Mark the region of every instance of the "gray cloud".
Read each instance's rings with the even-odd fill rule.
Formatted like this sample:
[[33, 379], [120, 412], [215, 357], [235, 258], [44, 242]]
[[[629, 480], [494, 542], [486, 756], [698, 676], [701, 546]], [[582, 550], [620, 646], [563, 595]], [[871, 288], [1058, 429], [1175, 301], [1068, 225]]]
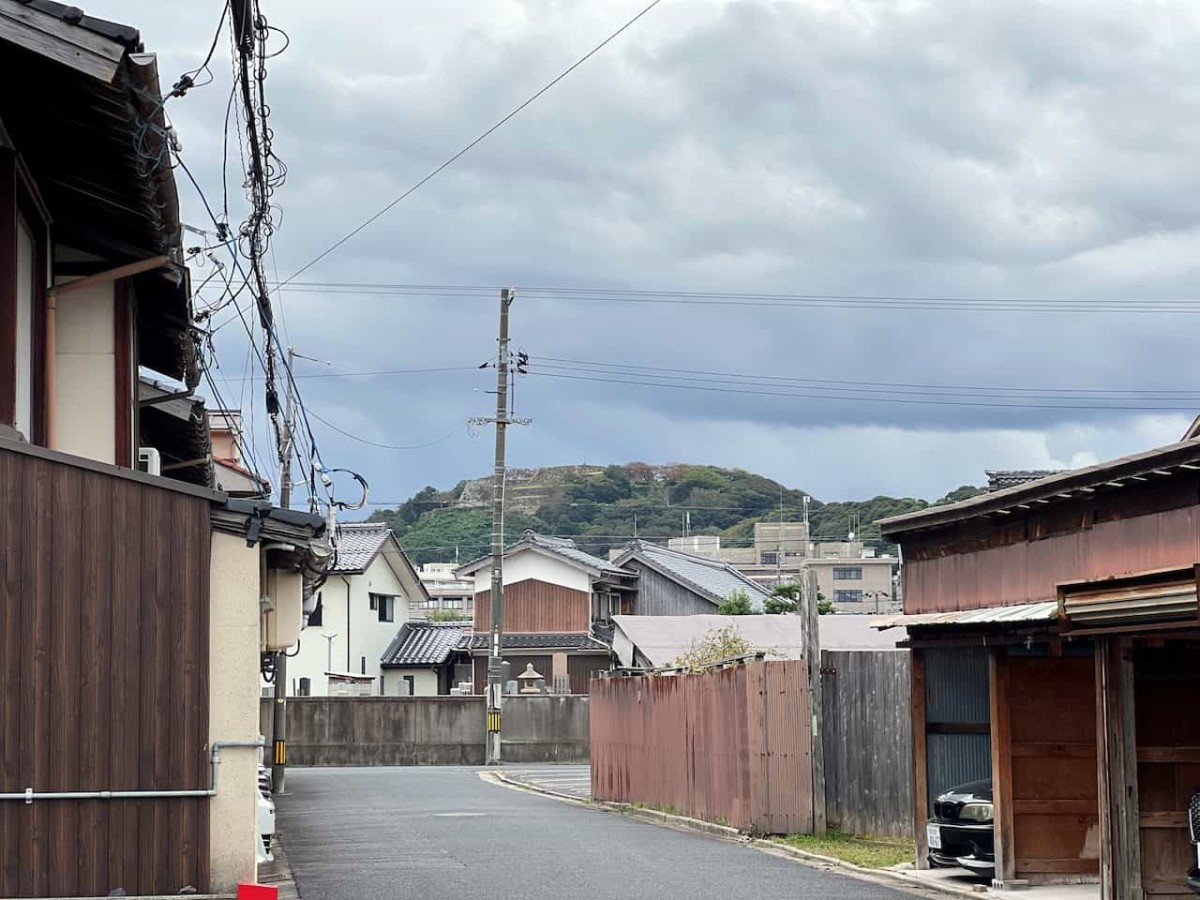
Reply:
[[[1165, 299], [1199, 300], [1197, 194], [1200, 189], [1200, 22], [1192, 4], [927, 2], [708, 0], [662, 6], [515, 120], [302, 279], [316, 281], [493, 284], [784, 293], [885, 294], [1139, 303]], [[335, 7], [312, 2], [264, 3], [271, 21], [289, 31], [293, 46], [270, 65], [268, 83], [278, 150], [290, 166], [276, 251], [280, 274], [290, 273], [512, 108], [640, 7], [631, 0], [404, 4], [350, 0]], [[853, 493], [937, 493], [987, 466], [1062, 464], [1119, 453], [1175, 437], [1187, 415], [852, 402], [686, 391], [531, 377], [518, 387], [521, 406], [538, 424], [513, 442], [514, 463], [685, 459], [762, 468], [825, 496]], [[1200, 373], [1190, 346], [1191, 315], [1091, 315], [747, 308], [584, 302], [521, 295], [514, 312], [514, 337], [530, 354], [641, 365], [860, 381], [1038, 387], [1188, 389]], [[359, 369], [473, 365], [494, 352], [494, 296], [401, 298], [282, 292], [290, 339], [304, 352]], [[490, 405], [486, 372], [303, 381], [312, 408], [368, 440], [402, 445], [439, 437]], [[381, 492], [396, 495], [487, 471], [487, 441], [460, 437], [411, 454], [372, 449], [318, 428], [325, 452], [367, 472]], [[168, 74], [196, 64], [215, 22], [215, 10], [162, 8], [145, 0], [114, 0], [94, 13], [137, 23]], [[171, 105], [190, 164], [211, 196], [219, 193], [222, 118], [229, 80], [222, 62], [215, 84]], [[222, 361], [238, 394], [245, 346], [233, 325], [217, 335]], [[185, 189], [187, 218], [201, 223], [203, 212]]]

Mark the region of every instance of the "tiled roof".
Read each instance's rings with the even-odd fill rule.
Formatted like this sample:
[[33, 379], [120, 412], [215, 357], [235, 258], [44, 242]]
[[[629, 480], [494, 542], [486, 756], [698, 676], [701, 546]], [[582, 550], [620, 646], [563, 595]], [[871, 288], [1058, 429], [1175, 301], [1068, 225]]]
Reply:
[[38, 11], [59, 19], [69, 24], [78, 26], [102, 37], [119, 42], [132, 52], [140, 50], [140, 38], [138, 29], [86, 15], [79, 8], [50, 0], [21, 0], [25, 4]]
[[[528, 548], [536, 548], [553, 554], [575, 565], [600, 574], [629, 575], [634, 574], [606, 560], [579, 549], [572, 539], [551, 537], [538, 534], [531, 530], [526, 530], [518, 542], [509, 546], [505, 551], [505, 559]], [[466, 575], [472, 573], [488, 564], [490, 557], [484, 556], [458, 569], [458, 575]]]
[[739, 572], [727, 563], [639, 541], [633, 544], [627, 552], [617, 559], [623, 562], [637, 557], [686, 587], [718, 604], [724, 600], [734, 590], [742, 590], [758, 605], [771, 594], [768, 590]]
[[1039, 480], [1054, 475], [1059, 474], [1062, 470], [987, 470], [986, 474], [988, 478], [988, 491], [996, 491]]
[[[554, 649], [563, 650], [610, 650], [609, 646], [587, 634], [581, 633], [519, 633], [502, 635], [502, 650]], [[490, 638], [489, 634], [476, 634], [468, 637], [464, 642], [465, 647], [474, 650], [489, 648]]]
[[462, 641], [466, 633], [462, 624], [429, 622], [407, 622], [400, 629], [381, 657], [381, 665], [386, 666], [431, 666], [443, 664]]
[[579, 549], [573, 540], [543, 536], [531, 531], [526, 531], [522, 536], [522, 543], [529, 543], [550, 551], [565, 558], [594, 569], [615, 574], [628, 574], [626, 571], [606, 560], [588, 553]]
[[345, 574], [363, 572], [375, 557], [388, 538], [390, 531], [385, 523], [349, 523], [339, 525], [337, 529], [337, 562], [330, 572]]

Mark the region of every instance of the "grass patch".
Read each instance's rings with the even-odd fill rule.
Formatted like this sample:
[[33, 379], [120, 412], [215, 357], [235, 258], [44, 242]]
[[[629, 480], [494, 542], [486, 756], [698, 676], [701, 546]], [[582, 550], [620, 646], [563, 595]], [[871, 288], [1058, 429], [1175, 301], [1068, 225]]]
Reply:
[[791, 835], [774, 838], [778, 842], [807, 852], [835, 858], [866, 868], [886, 868], [913, 861], [915, 857], [915, 843], [901, 839], [856, 837], [832, 830], [823, 835]]
[[666, 805], [648, 804], [640, 802], [634, 802], [628, 805], [635, 809], [642, 809], [655, 811], [666, 814], [676, 816], [683, 816], [684, 814], [672, 805]]

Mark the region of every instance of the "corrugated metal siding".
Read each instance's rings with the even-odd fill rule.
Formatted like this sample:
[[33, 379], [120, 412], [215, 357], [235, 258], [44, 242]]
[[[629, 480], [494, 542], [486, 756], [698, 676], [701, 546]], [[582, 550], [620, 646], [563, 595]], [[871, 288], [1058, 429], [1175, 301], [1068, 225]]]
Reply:
[[[1104, 522], [1068, 533], [993, 547], [987, 537], [953, 550], [949, 555], [937, 555], [933, 545], [924, 545], [920, 556], [905, 546], [904, 587], [905, 613], [924, 613], [1036, 602], [1054, 598], [1059, 583], [1112, 577], [1162, 569], [1191, 567], [1200, 556], [1200, 508], [1193, 506]], [[1003, 530], [997, 527], [993, 535], [997, 543], [1008, 540]]]
[[670, 807], [691, 816], [767, 833], [804, 833], [812, 830], [810, 710], [806, 666], [802, 661], [759, 662], [699, 675], [599, 679], [591, 684], [592, 795], [598, 799]]
[[990, 719], [987, 649], [980, 647], [940, 648], [926, 652], [926, 720], [930, 723], [987, 723]]
[[[587, 593], [532, 579], [504, 586], [504, 600], [503, 631], [511, 632], [588, 632], [590, 623], [591, 605], [590, 597]], [[491, 626], [490, 592], [478, 592], [475, 596], [475, 630], [482, 632], [489, 631]]]
[[991, 744], [989, 734], [937, 733], [936, 726], [959, 725], [986, 725], [990, 723], [990, 697], [988, 651], [981, 647], [929, 649], [925, 650], [927, 777], [930, 801], [940, 793], [954, 786], [991, 777]]
[[[210, 511], [208, 501], [74, 466], [0, 450], [0, 752], [0, 792], [42, 791], [207, 788]], [[199, 799], [0, 803], [0, 894], [7, 896], [102, 896], [118, 885], [131, 894], [173, 894], [188, 883], [204, 893], [209, 882], [209, 800]]]
[[713, 603], [633, 559], [625, 566], [639, 572], [637, 600], [634, 612], [638, 615], [683, 615], [714, 614], [717, 608]]
[[949, 789], [958, 785], [990, 778], [992, 774], [990, 735], [929, 734], [926, 738], [928, 769], [929, 800]]

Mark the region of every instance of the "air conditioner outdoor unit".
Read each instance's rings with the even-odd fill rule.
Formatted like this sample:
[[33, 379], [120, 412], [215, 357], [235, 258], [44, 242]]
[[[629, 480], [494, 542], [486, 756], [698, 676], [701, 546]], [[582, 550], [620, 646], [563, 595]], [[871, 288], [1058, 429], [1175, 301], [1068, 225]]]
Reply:
[[152, 475], [161, 475], [161, 459], [159, 451], [155, 448], [151, 447], [138, 447], [138, 469]]

